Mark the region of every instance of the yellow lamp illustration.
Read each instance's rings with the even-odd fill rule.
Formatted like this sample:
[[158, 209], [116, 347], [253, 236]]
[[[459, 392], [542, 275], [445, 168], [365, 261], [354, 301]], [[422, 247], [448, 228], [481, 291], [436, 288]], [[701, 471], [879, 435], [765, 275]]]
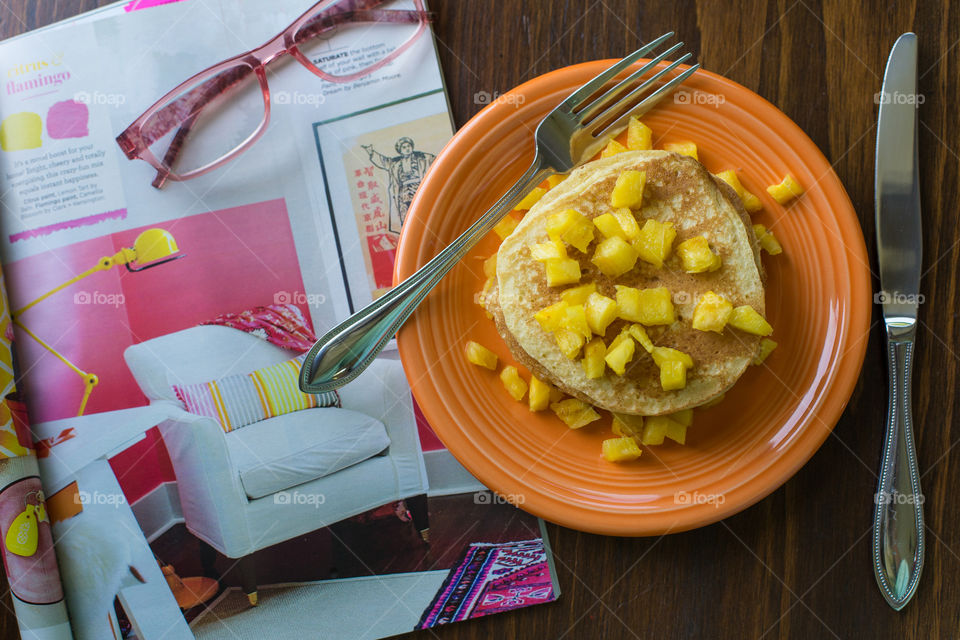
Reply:
[[94, 388], [100, 381], [97, 375], [82, 369], [34, 333], [21, 321], [20, 316], [29, 309], [58, 292], [96, 273], [109, 270], [115, 266], [122, 265], [130, 272], [139, 272], [184, 257], [171, 233], [165, 229], [150, 228], [137, 235], [132, 248], [123, 248], [113, 255], [100, 258], [96, 265], [48, 291], [19, 309], [14, 310], [11, 315], [14, 324], [78, 375], [84, 382], [84, 391], [77, 415], [83, 415], [89, 398]]

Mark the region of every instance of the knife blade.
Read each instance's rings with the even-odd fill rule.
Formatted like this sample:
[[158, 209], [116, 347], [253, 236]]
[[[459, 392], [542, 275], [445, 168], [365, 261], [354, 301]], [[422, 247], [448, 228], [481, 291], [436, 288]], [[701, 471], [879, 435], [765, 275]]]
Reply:
[[887, 338], [889, 389], [886, 432], [874, 512], [873, 535], [873, 563], [876, 580], [885, 599], [896, 610], [902, 609], [916, 592], [924, 560], [924, 539], [923, 502], [913, 436], [911, 389], [913, 354], [918, 308], [923, 299], [920, 293], [922, 247], [917, 134], [919, 96], [917, 92], [917, 39], [915, 34], [907, 33], [900, 36], [891, 50], [879, 99], [875, 179], [875, 217], [881, 290], [875, 298], [882, 306]]

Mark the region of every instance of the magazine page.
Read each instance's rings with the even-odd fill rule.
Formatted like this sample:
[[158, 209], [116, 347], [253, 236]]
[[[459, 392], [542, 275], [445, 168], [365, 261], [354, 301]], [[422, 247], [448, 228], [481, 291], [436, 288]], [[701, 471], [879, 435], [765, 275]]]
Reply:
[[[443, 447], [415, 406], [396, 351], [388, 350], [357, 380], [336, 393], [309, 397], [295, 388], [301, 355], [319, 335], [390, 288], [397, 239], [413, 192], [453, 130], [431, 32], [413, 23], [346, 25], [300, 42], [301, 61], [282, 55], [260, 75], [231, 64], [177, 90], [141, 128], [141, 157], [130, 161], [114, 139], [156, 101], [196, 73], [270, 40], [312, 6], [305, 1], [185, 0], [61, 25], [0, 44], [11, 71], [0, 99], [0, 172], [4, 185], [0, 246], [11, 299], [16, 368], [36, 438], [47, 448], [39, 465], [45, 494], [65, 507], [51, 526], [73, 631], [77, 638], [274, 638], [297, 637], [376, 638], [549, 601], [559, 597], [548, 543], [538, 520], [482, 487]], [[178, 110], [199, 98], [211, 104], [198, 112]], [[381, 5], [389, 10], [414, 9], [410, 0]]]

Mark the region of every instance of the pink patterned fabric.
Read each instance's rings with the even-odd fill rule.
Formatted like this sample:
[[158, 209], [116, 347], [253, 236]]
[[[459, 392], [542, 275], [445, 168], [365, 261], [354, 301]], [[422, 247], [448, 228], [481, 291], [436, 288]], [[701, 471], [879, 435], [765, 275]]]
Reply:
[[201, 324], [226, 326], [244, 331], [280, 347], [299, 353], [309, 350], [317, 338], [312, 329], [307, 322], [300, 308], [293, 304], [272, 304], [265, 306], [260, 306], [238, 313], [227, 313]]

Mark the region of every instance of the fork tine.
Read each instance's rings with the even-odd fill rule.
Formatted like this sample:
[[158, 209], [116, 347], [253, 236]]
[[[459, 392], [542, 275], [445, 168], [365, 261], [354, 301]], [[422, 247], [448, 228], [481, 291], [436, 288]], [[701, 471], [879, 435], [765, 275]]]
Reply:
[[636, 61], [674, 35], [674, 32], [668, 32], [655, 39], [622, 59], [608, 68], [586, 83], [565, 99], [558, 107], [572, 112], [574, 108], [579, 107], [581, 103], [592, 95], [607, 82]]
[[[684, 71], [660, 87], [656, 91], [628, 110], [611, 123], [592, 135], [596, 138], [602, 138], [616, 135], [628, 125], [629, 118], [634, 115], [640, 115], [648, 111], [658, 102], [669, 94], [679, 85], [700, 68], [700, 64], [695, 64], [688, 69]], [[611, 111], [623, 104], [629, 103], [633, 99], [645, 88], [658, 77], [671, 70], [688, 58], [692, 54], [687, 54], [660, 72], [655, 76], [619, 101]]]
[[594, 116], [605, 110], [608, 105], [617, 99], [624, 90], [632, 85], [640, 78], [646, 74], [660, 62], [683, 46], [684, 42], [679, 42], [652, 59], [630, 75], [585, 107], [577, 112], [578, 117], [580, 122], [587, 122]]

